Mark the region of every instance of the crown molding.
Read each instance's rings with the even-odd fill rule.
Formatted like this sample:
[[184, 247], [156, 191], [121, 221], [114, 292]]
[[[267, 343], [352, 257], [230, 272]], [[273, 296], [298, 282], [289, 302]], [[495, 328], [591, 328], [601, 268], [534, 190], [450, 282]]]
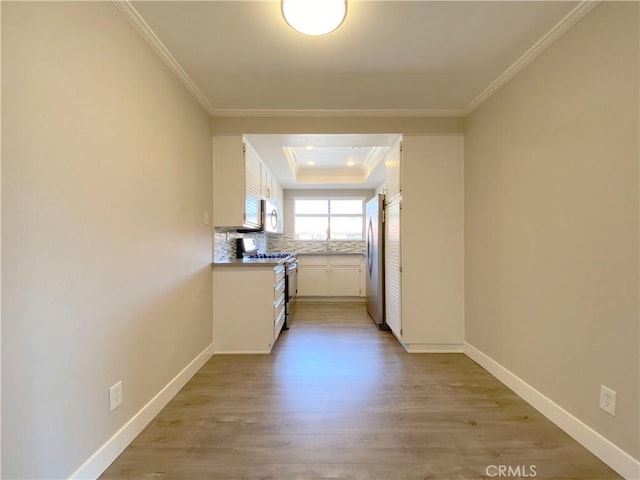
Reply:
[[329, 117], [462, 117], [466, 115], [465, 110], [447, 109], [213, 109], [212, 114], [215, 117]]
[[366, 161], [364, 166], [365, 170], [365, 179], [368, 179], [373, 172], [382, 160], [386, 154], [386, 152], [390, 149], [386, 147], [379, 147], [377, 146], [372, 149]]
[[142, 17], [129, 0], [112, 0], [114, 4], [142, 37], [151, 47], [154, 51], [165, 63], [192, 95], [209, 114], [213, 115], [214, 110], [206, 98], [193, 81], [187, 74], [165, 46]]
[[353, 117], [462, 117], [466, 115], [465, 110], [455, 109], [321, 109], [217, 109], [212, 107], [205, 96], [173, 56], [132, 4], [130, 0], [111, 0], [114, 4], [142, 37], [151, 47], [208, 113], [215, 117]]
[[477, 108], [511, 79], [573, 27], [585, 16], [601, 3], [601, 0], [584, 0], [570, 12], [548, 32], [541, 38], [481, 93], [477, 97], [471, 101], [463, 111], [463, 116], [467, 116]]
[[442, 117], [466, 117], [522, 70], [532, 61], [554, 43], [591, 11], [600, 4], [602, 0], [584, 0], [570, 12], [463, 109], [227, 109], [213, 108], [205, 96], [191, 79], [142, 17], [129, 0], [112, 0], [115, 5], [143, 38], [172, 71], [207, 112], [214, 117], [291, 117], [295, 118], [310, 117], [333, 117], [337, 118], [348, 117], [372, 118], [376, 117], [417, 118]]
[[295, 151], [295, 147], [283, 146], [282, 148], [295, 181], [297, 182], [298, 165], [297, 158]]

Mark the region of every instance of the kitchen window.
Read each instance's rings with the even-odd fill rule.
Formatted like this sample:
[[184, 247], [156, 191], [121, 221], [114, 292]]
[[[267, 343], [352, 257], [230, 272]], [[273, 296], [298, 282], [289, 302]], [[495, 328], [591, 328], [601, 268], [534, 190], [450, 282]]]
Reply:
[[356, 198], [299, 198], [294, 198], [294, 240], [314, 240], [318, 241], [333, 240], [362, 240], [364, 228], [364, 209], [365, 201], [364, 197]]

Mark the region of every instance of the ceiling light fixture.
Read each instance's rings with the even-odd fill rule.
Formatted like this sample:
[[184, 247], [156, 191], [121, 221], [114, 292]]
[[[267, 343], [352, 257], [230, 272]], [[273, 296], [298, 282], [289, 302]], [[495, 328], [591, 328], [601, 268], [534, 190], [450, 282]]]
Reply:
[[281, 0], [281, 7], [282, 14], [285, 20], [292, 28], [301, 33], [314, 36], [327, 34], [337, 29], [344, 21], [347, 11], [347, 0]]
[[309, 165], [313, 165], [316, 163], [312, 160], [310, 160], [306, 163]]
[[304, 148], [307, 150], [313, 150], [315, 147], [313, 145], [309, 145]]
[[353, 160], [349, 160], [347, 163], [348, 166], [352, 166], [356, 164], [355, 163]]

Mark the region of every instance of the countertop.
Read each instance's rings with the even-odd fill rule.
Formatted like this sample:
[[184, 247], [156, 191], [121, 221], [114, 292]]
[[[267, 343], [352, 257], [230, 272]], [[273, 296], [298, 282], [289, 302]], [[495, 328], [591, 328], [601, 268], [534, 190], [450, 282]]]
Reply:
[[228, 267], [273, 267], [284, 264], [287, 260], [282, 258], [268, 259], [234, 259], [236, 258], [222, 261], [216, 261], [212, 262], [212, 266], [215, 267], [221, 266]]
[[366, 255], [362, 252], [342, 252], [326, 251], [324, 252], [304, 252], [296, 253], [296, 256], [334, 256], [355, 255]]
[[[282, 258], [252, 259], [238, 259], [234, 258], [232, 259], [212, 262], [212, 266], [237, 267], [273, 267], [284, 264], [287, 260]], [[344, 252], [301, 252], [294, 255], [299, 256], [334, 256], [357, 255], [365, 255], [364, 253]]]

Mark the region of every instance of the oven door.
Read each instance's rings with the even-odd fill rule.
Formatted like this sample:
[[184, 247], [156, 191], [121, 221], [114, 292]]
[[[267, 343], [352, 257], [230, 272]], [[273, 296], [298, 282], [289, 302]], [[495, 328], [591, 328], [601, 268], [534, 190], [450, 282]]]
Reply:
[[298, 265], [297, 260], [290, 261], [287, 265], [287, 296], [288, 294], [287, 303], [287, 324], [289, 325], [294, 316], [295, 312], [295, 302], [297, 294], [297, 269]]

